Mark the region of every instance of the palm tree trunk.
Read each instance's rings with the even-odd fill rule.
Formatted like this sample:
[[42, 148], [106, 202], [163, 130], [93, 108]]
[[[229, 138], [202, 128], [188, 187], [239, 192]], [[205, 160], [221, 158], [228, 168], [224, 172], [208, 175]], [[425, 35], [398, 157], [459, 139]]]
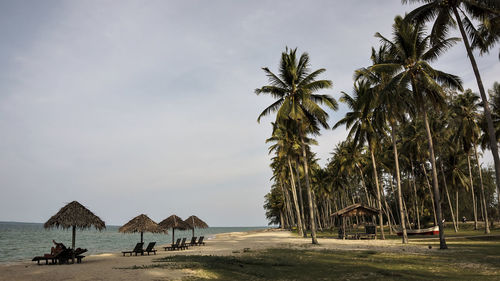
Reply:
[[[440, 198], [440, 194], [438, 184], [437, 170], [435, 158], [434, 151], [432, 136], [430, 129], [428, 118], [425, 106], [423, 103], [421, 106], [424, 117], [425, 126], [428, 142], [432, 170], [433, 184], [434, 195], [436, 210], [436, 214], [438, 222], [439, 227], [440, 249], [447, 249], [444, 233], [444, 227], [442, 219], [441, 205]], [[413, 90], [416, 91], [415, 83], [413, 83]]]
[[318, 227], [318, 228], [321, 232], [322, 230], [321, 220], [320, 211], [317, 205], [317, 200], [315, 192], [312, 189], [313, 202], [313, 206], [315, 211]]
[[295, 183], [292, 166], [291, 165], [290, 157], [288, 157], [288, 164], [290, 172], [291, 179], [292, 185], [291, 183], [293, 201], [294, 201], [296, 213], [298, 234], [299, 236], [303, 236], [303, 230], [301, 217], [299, 207], [296, 190]]
[[369, 145], [371, 157], [372, 165], [374, 173], [374, 179], [376, 187], [377, 195], [377, 203], [379, 212], [378, 216], [381, 235], [381, 239], [385, 239], [384, 227], [383, 220], [382, 208], [381, 199], [381, 195], [378, 178], [378, 174], [375, 159], [373, 149], [371, 144], [370, 147]]
[[470, 183], [472, 199], [473, 210], [474, 220], [474, 230], [477, 230], [478, 228], [477, 210], [477, 206], [475, 198], [475, 194], [473, 182], [473, 179], [471, 171], [470, 157], [469, 153], [467, 153], [467, 157], [469, 174]]
[[285, 227], [284, 225], [285, 223], [283, 210], [281, 208], [280, 210], [280, 229], [284, 229]]
[[[452, 204], [448, 190], [446, 179], [445, 175], [442, 161], [440, 161], [441, 175], [442, 173], [443, 182], [445, 189], [448, 201], [453, 224], [455, 232], [458, 232], [457, 223], [458, 223], [455, 219], [455, 217], [453, 209]], [[457, 219], [458, 221], [458, 218]]]
[[413, 184], [415, 203], [415, 209], [417, 221], [418, 230], [419, 229], [421, 228], [420, 221], [420, 217], [418, 205], [418, 199], [416, 187], [416, 181], [414, 169], [413, 161], [411, 161], [412, 175], [413, 180]]
[[304, 222], [303, 227], [303, 237], [307, 237], [307, 227], [305, 221], [306, 223], [304, 212], [304, 207], [303, 194], [300, 177], [299, 166], [298, 164], [300, 161], [299, 157], [296, 158], [298, 158], [295, 163], [296, 172], [297, 178], [298, 190], [299, 206], [302, 222]]
[[435, 206], [436, 206], [434, 202], [434, 196], [432, 192], [431, 186], [429, 181], [426, 169], [426, 168], [423, 163], [422, 166], [422, 167], [426, 181], [430, 196], [432, 205], [433, 212], [434, 218], [434, 225], [438, 225], [436, 211]]
[[[284, 202], [283, 207], [285, 211], [282, 215], [284, 218], [283, 225], [286, 229], [289, 222], [289, 204], [288, 199], [290, 199], [286, 196], [284, 188], [281, 180], [279, 180], [280, 187], [282, 192], [283, 202]], [[193, 229], [193, 238], [194, 236], [194, 227]]]
[[400, 173], [399, 166], [398, 153], [396, 141], [396, 137], [394, 127], [394, 122], [391, 122], [391, 134], [393, 146], [394, 156], [394, 158], [396, 170], [397, 188], [398, 192], [398, 205], [400, 217], [400, 224], [402, 231], [402, 243], [404, 244], [408, 243], [408, 239], [406, 230], [404, 213], [403, 212], [402, 193], [400, 179]]
[[[458, 11], [456, 7], [453, 7], [453, 12], [456, 18], [463, 41], [469, 58], [473, 69], [478, 86], [484, 110], [484, 114], [487, 122], [487, 128], [489, 140], [490, 147], [492, 152], [495, 166], [496, 184], [497, 188], [498, 202], [500, 202], [500, 159], [499, 157], [497, 140], [490, 109], [487, 97], [478, 68], [478, 67], [466, 34], [460, 17]], [[497, 205], [500, 211], [500, 204]]]
[[455, 193], [456, 197], [455, 195], [456, 201], [456, 212], [457, 224], [457, 228], [459, 228], [459, 195], [458, 188], [457, 188]]
[[387, 219], [389, 226], [389, 235], [392, 235], [393, 233], [392, 231], [391, 216], [390, 217], [391, 213], [385, 196], [383, 196], [385, 207]]
[[486, 205], [486, 201], [485, 198], [483, 181], [481, 168], [478, 156], [477, 150], [477, 146], [478, 145], [474, 144], [474, 151], [477, 164], [478, 168], [480, 183], [481, 195], [483, 204], [483, 208], [485, 228], [485, 232], [486, 234], [490, 233], [489, 225], [488, 216]]
[[304, 172], [307, 194], [308, 194], [309, 208], [310, 222], [311, 230], [312, 244], [318, 244], [318, 242], [316, 236], [316, 228], [313, 204], [312, 197], [312, 191], [310, 185], [309, 176], [309, 172], [307, 154], [305, 144], [302, 133], [298, 133], [300, 134], [302, 150], [303, 157], [304, 163]]
[[367, 203], [368, 206], [371, 206], [371, 204], [367, 188], [366, 184], [364, 180], [363, 172], [360, 167], [360, 166], [356, 164], [357, 165], [355, 165], [358, 170], [362, 184], [363, 187], [365, 192]]

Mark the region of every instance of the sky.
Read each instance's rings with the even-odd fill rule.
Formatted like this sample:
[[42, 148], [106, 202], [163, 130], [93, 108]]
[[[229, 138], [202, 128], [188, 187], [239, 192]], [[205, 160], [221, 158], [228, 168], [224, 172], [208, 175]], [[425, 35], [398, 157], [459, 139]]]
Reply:
[[[114, 1], [52, 1], [0, 0], [0, 217], [0, 221], [44, 222], [67, 203], [76, 200], [85, 205], [108, 224], [121, 225], [142, 212], [158, 222], [174, 213], [183, 218], [196, 214], [211, 226], [267, 226], [263, 207], [264, 197], [271, 187], [270, 159], [264, 140], [270, 136], [272, 117], [264, 118], [259, 125], [256, 120], [261, 111], [274, 101], [270, 97], [254, 95], [254, 90], [267, 82], [262, 66], [277, 72], [280, 56], [287, 46], [310, 54], [311, 69], [327, 69], [321, 79], [333, 80], [333, 88], [322, 92], [338, 99], [342, 91], [350, 93], [353, 83], [352, 76], [355, 69], [370, 65], [370, 48], [379, 44], [375, 31], [390, 37], [394, 16], [410, 11], [412, 7], [395, 0], [313, 1], [232, 1], [228, 0]], [[460, 75], [466, 88], [477, 90], [473, 74], [463, 46], [460, 42], [434, 64], [434, 68]], [[336, 144], [347, 136], [344, 128], [323, 131], [314, 149], [323, 166]], [[477, 59], [486, 89], [500, 79], [500, 65], [497, 47], [492, 53]], [[329, 112], [331, 126], [344, 115], [347, 109], [342, 104], [337, 112]], [[487, 151], [484, 159], [491, 162]]]

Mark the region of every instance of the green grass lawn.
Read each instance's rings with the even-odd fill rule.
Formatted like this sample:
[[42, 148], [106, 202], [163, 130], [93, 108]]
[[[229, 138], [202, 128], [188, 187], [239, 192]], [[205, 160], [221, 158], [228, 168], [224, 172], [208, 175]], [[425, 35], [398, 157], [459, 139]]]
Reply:
[[206, 279], [225, 280], [354, 280], [362, 279], [387, 280], [500, 280], [500, 239], [496, 238], [485, 241], [479, 241], [464, 239], [457, 241], [449, 242], [450, 250], [429, 250], [427, 254], [395, 253], [390, 253], [371, 251], [356, 251], [273, 249], [263, 251], [244, 253], [239, 256], [173, 256], [155, 260], [151, 267], [172, 268], [189, 268], [203, 273], [199, 276], [188, 277], [187, 280], [202, 280]]
[[[471, 222], [459, 224], [459, 231], [455, 232], [454, 228], [452, 223], [447, 222], [445, 228], [445, 236], [451, 238], [457, 237], [472, 236], [481, 236], [486, 235], [484, 232], [484, 225], [482, 222], [478, 224], [479, 229], [474, 231], [474, 226]], [[333, 230], [326, 230], [317, 232], [317, 238], [334, 238], [338, 237], [338, 227]], [[384, 226], [384, 231], [387, 239], [402, 239], [394, 233], [393, 235], [389, 235], [389, 228]], [[419, 239], [438, 238], [438, 235], [432, 236], [416, 235], [418, 236], [409, 236], [409, 240]], [[500, 235], [500, 226], [497, 222], [493, 228], [489, 230], [492, 232], [488, 235]], [[360, 232], [364, 233], [364, 227], [360, 226], [357, 232]], [[298, 232], [292, 231], [296, 234]], [[380, 237], [380, 234], [377, 235]]]

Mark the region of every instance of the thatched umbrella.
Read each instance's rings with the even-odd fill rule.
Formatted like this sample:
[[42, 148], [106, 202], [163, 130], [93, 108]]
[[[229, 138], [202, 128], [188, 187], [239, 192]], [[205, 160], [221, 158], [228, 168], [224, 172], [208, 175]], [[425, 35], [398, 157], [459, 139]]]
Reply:
[[141, 232], [141, 243], [143, 243], [143, 232], [160, 233], [167, 233], [167, 230], [161, 227], [155, 222], [146, 215], [142, 214], [137, 216], [121, 227], [119, 228], [119, 232], [126, 233], [132, 233]]
[[87, 229], [93, 226], [99, 230], [105, 229], [105, 222], [103, 221], [89, 210], [78, 202], [77, 201], [73, 201], [62, 208], [54, 215], [44, 224], [44, 228], [60, 228], [67, 229], [72, 227], [72, 249], [75, 250], [75, 244], [76, 228], [81, 229]]
[[179, 217], [174, 214], [160, 222], [159, 225], [164, 228], [172, 228], [172, 244], [174, 244], [175, 229], [184, 230], [186, 230], [190, 228], [188, 224], [186, 223]]
[[194, 238], [194, 229], [197, 228], [208, 228], [208, 225], [203, 221], [196, 216], [193, 215], [189, 217], [183, 222], [187, 223], [192, 230], [192, 235]]

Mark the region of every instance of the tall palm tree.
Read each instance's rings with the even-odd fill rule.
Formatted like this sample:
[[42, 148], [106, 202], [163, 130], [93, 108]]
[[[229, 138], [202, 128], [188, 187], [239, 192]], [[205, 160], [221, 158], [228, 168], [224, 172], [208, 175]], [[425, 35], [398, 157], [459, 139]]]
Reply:
[[295, 152], [294, 149], [299, 145], [293, 131], [293, 127], [296, 123], [289, 120], [279, 120], [281, 121], [273, 124], [273, 130], [272, 137], [266, 140], [266, 143], [275, 143], [268, 148], [270, 153], [274, 151], [277, 154], [276, 161], [281, 161], [282, 165], [288, 168], [291, 186], [292, 196], [295, 208], [297, 220], [297, 230], [300, 236], [303, 236], [304, 226], [304, 222], [303, 222], [298, 201], [296, 186], [296, 181], [294, 177], [294, 172], [291, 164], [291, 160]]
[[[378, 112], [376, 119], [389, 123], [392, 148], [394, 159], [394, 172], [396, 180], [398, 195], [397, 202], [400, 220], [400, 225], [402, 232], [402, 243], [408, 243], [404, 213], [403, 208], [403, 196], [401, 186], [401, 182], [399, 164], [399, 158], [396, 137], [396, 124], [402, 117], [401, 113], [406, 101], [404, 97], [408, 92], [405, 90], [397, 90], [388, 86], [392, 78], [392, 73], [388, 72], [383, 69], [377, 69], [372, 67], [366, 68], [362, 68], [356, 71], [355, 76], [355, 80], [364, 80], [368, 81], [373, 85], [372, 92], [376, 101], [376, 108], [374, 111]], [[378, 53], [373, 47], [371, 58], [373, 65], [379, 65], [387, 63], [392, 60], [392, 55], [387, 45], [384, 44], [379, 47]], [[381, 122], [377, 122], [379, 128]]]
[[367, 142], [372, 164], [374, 181], [375, 182], [377, 199], [377, 206], [379, 210], [379, 225], [381, 233], [381, 238], [385, 240], [380, 189], [374, 150], [377, 140], [375, 127], [377, 126], [374, 111], [375, 100], [372, 93], [371, 85], [366, 81], [361, 80], [354, 85], [353, 97], [343, 92], [340, 101], [341, 101], [347, 104], [351, 111], [346, 113], [344, 118], [340, 120], [334, 125], [334, 129], [344, 124], [348, 130], [350, 127], [349, 138], [353, 139], [355, 145], [362, 145]]
[[337, 110], [338, 106], [336, 101], [328, 95], [322, 95], [314, 93], [320, 90], [331, 88], [333, 83], [329, 80], [315, 80], [318, 76], [326, 71], [325, 69], [319, 69], [312, 72], [309, 65], [309, 55], [305, 52], [297, 60], [296, 49], [287, 49], [282, 53], [279, 70], [279, 74], [277, 75], [270, 71], [267, 67], [263, 68], [269, 80], [270, 84], [254, 90], [257, 95], [264, 94], [270, 95], [277, 100], [265, 109], [259, 116], [257, 121], [260, 122], [261, 118], [274, 112], [277, 112], [276, 120], [290, 119], [300, 124], [298, 126], [299, 130], [298, 134], [301, 144], [302, 156], [304, 163], [304, 176], [308, 198], [312, 243], [317, 244], [315, 220], [312, 195], [309, 176], [309, 170], [305, 139], [307, 133], [302, 127], [318, 123], [324, 128], [329, 128], [327, 121], [329, 117], [328, 113], [319, 105], [324, 105], [333, 110]]
[[[477, 148], [480, 136], [480, 130], [479, 121], [481, 117], [478, 110], [479, 104], [479, 97], [470, 90], [468, 90], [456, 98], [454, 102], [455, 120], [458, 124], [458, 131], [456, 135], [460, 136], [464, 149], [467, 154], [471, 189], [474, 194], [469, 154], [470, 150], [473, 150], [478, 169], [478, 172], [480, 180], [481, 200], [482, 200], [483, 212], [485, 220], [485, 233], [490, 233], [488, 222], [488, 218], [486, 204], [484, 194], [484, 186], [482, 180], [482, 175]], [[477, 221], [476, 206], [473, 193], [473, 206], [475, 219], [475, 229], [477, 229]]]
[[[425, 3], [408, 14], [408, 18], [420, 24], [435, 19], [432, 29], [431, 40], [433, 44], [440, 44], [447, 35], [450, 28], [458, 25], [459, 30], [473, 70], [484, 107], [484, 111], [489, 139], [489, 143], [493, 156], [495, 166], [496, 178], [500, 180], [500, 161], [498, 146], [495, 136], [495, 131], [490, 108], [477, 63], [475, 59], [469, 39], [473, 39], [481, 35], [472, 23], [474, 19], [483, 20], [490, 17], [498, 17], [499, 13], [499, 6], [498, 1], [482, 0], [402, 0], [402, 3]], [[500, 181], [496, 180], [497, 192], [500, 193]]]
[[388, 45], [392, 58], [390, 62], [374, 65], [370, 68], [375, 71], [384, 71], [394, 74], [387, 87], [392, 88], [398, 87], [405, 89], [410, 88], [412, 91], [413, 99], [420, 116], [423, 117], [428, 141], [428, 146], [432, 171], [433, 187], [440, 234], [440, 249], [446, 249], [447, 248], [444, 236], [444, 229], [441, 214], [440, 195], [438, 184], [437, 170], [432, 135], [429, 124], [428, 115], [428, 106], [438, 106], [444, 102], [444, 92], [441, 85], [462, 90], [461, 81], [459, 77], [432, 68], [429, 63], [436, 59], [445, 50], [458, 40], [457, 38], [449, 38], [436, 42], [430, 48], [430, 36], [425, 36], [423, 24], [417, 23], [413, 24], [399, 16], [396, 16], [393, 28], [393, 37], [392, 41], [377, 33], [376, 37], [380, 38], [382, 43]]

